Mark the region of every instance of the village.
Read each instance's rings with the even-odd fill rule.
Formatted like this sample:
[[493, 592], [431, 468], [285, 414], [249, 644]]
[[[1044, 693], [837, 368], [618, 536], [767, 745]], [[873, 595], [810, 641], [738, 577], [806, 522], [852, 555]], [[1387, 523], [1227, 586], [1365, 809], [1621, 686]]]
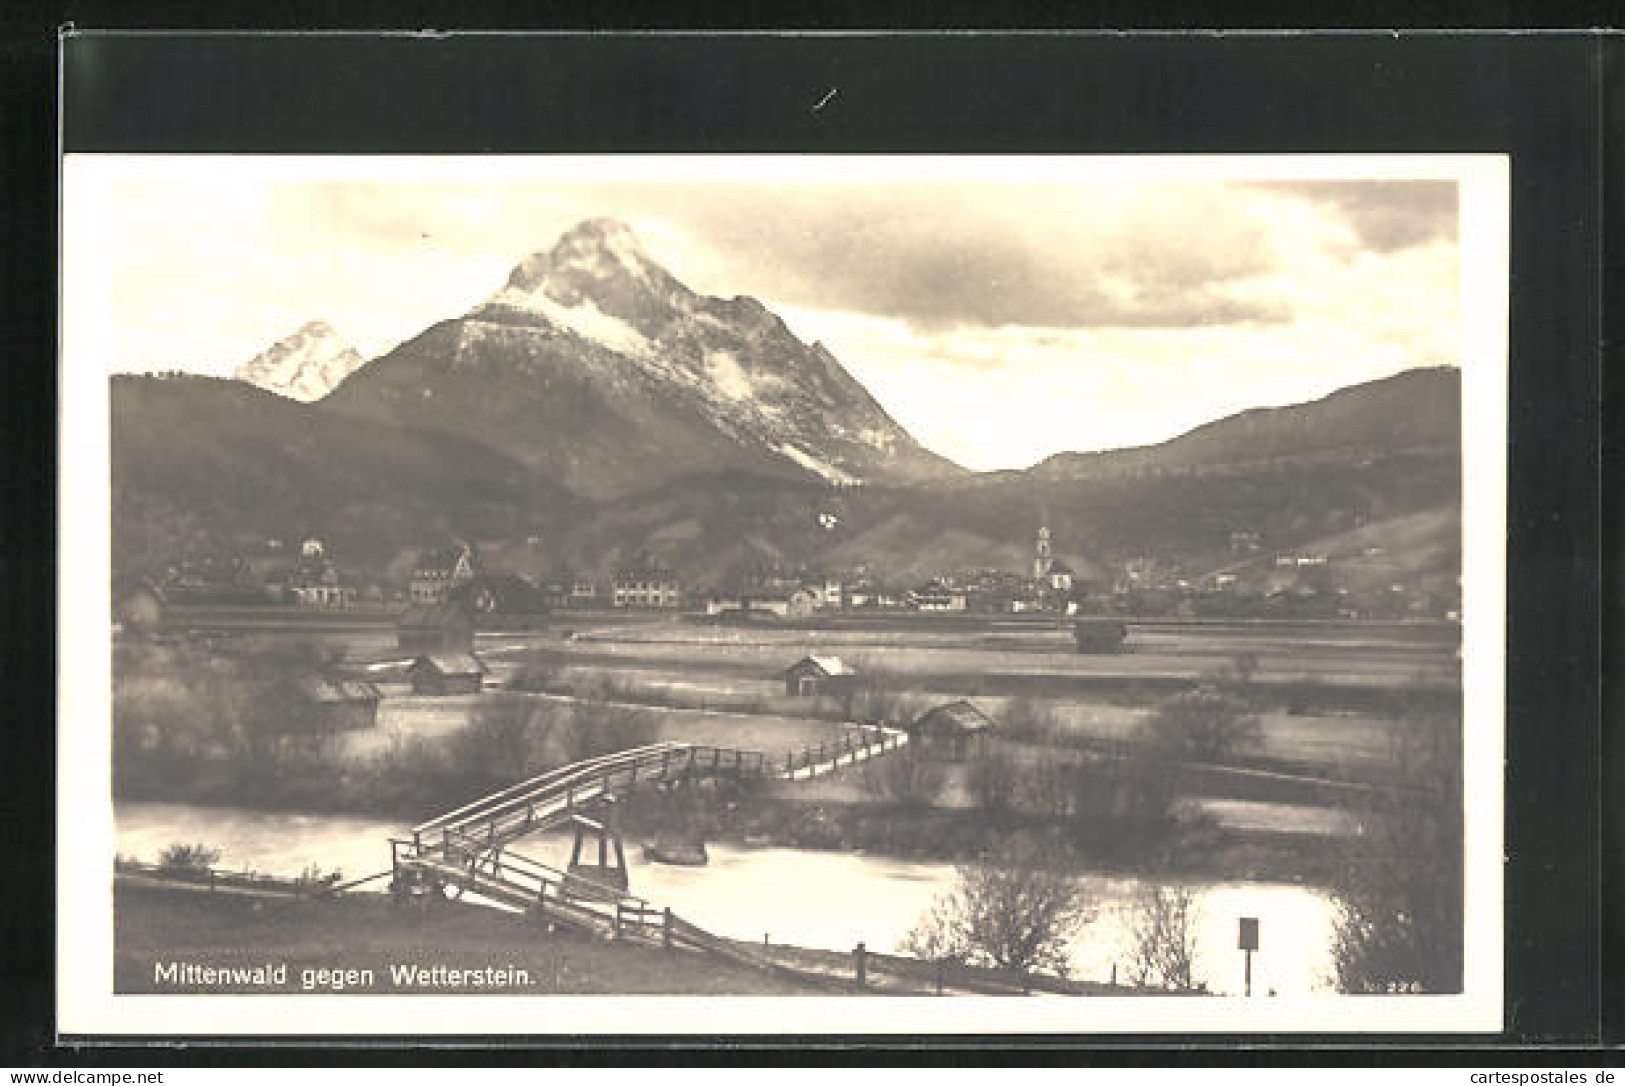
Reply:
[[[1071, 563], [1055, 555], [1048, 526], [1036, 529], [1030, 569], [944, 570], [924, 581], [902, 582], [865, 564], [845, 569], [756, 569], [739, 572], [720, 584], [699, 583], [647, 549], [579, 571], [547, 554], [539, 537], [482, 546], [462, 541], [399, 554], [374, 574], [363, 574], [332, 553], [320, 537], [306, 537], [296, 549], [273, 537], [249, 549], [181, 554], [155, 575], [123, 578], [115, 587], [117, 608], [139, 614], [165, 602], [180, 606], [278, 606], [318, 611], [381, 612], [454, 600], [482, 616], [482, 622], [518, 624], [553, 611], [596, 610], [702, 613], [722, 620], [764, 618], [797, 619], [845, 613], [997, 614], [1459, 620], [1459, 584], [1448, 594], [1395, 580], [1372, 590], [1369, 577], [1338, 576], [1342, 558], [1311, 550], [1267, 551], [1257, 531], [1231, 532], [1226, 555], [1198, 571], [1182, 563], [1141, 556]], [[1383, 563], [1385, 548], [1367, 544], [1354, 557], [1366, 565]]]

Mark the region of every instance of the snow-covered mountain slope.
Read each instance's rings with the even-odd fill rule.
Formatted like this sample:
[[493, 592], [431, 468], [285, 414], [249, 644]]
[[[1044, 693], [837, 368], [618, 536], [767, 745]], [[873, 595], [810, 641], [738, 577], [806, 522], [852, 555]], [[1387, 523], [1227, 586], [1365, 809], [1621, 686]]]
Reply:
[[362, 366], [366, 360], [324, 321], [314, 319], [235, 370], [233, 377], [286, 397], [308, 403], [324, 398], [347, 377]]
[[813, 477], [836, 483], [904, 483], [955, 476], [960, 469], [918, 445], [821, 344], [804, 344], [763, 304], [750, 297], [718, 298], [696, 294], [649, 257], [627, 226], [597, 218], [574, 226], [553, 248], [520, 261], [503, 287], [461, 318], [442, 323], [368, 366], [329, 401], [332, 408], [405, 419], [482, 438], [586, 493], [605, 495], [642, 489], [682, 475], [735, 469]]

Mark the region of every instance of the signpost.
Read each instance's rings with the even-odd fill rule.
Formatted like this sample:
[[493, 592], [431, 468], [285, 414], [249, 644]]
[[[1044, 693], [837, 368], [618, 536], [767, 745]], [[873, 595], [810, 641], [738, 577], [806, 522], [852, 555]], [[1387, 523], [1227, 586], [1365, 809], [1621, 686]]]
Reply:
[[1255, 917], [1241, 917], [1239, 920], [1238, 947], [1245, 952], [1245, 995], [1250, 997], [1252, 993], [1252, 954], [1259, 948], [1259, 920]]

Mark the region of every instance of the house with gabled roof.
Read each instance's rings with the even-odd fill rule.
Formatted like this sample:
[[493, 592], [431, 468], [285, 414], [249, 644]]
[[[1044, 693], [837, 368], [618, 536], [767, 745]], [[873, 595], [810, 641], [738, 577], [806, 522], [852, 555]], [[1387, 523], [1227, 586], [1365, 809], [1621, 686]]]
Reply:
[[787, 695], [797, 697], [813, 697], [842, 693], [851, 688], [857, 677], [856, 671], [838, 656], [810, 655], [798, 661], [783, 672]]
[[918, 717], [906, 728], [912, 745], [924, 755], [939, 760], [961, 762], [984, 757], [996, 723], [968, 700], [962, 699], [937, 706]]
[[410, 601], [417, 605], [429, 605], [444, 602], [454, 587], [473, 578], [476, 571], [476, 559], [473, 549], [464, 543], [428, 550], [421, 553], [413, 569], [410, 586]]
[[418, 657], [408, 670], [414, 693], [421, 696], [447, 696], [463, 694], [478, 694], [482, 687], [487, 670], [484, 664], [472, 653], [435, 652]]

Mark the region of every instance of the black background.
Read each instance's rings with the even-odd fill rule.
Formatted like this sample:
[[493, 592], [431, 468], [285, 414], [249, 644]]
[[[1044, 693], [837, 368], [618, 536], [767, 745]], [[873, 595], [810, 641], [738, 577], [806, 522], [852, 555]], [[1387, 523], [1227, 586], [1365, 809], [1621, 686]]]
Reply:
[[[937, 153], [1319, 152], [1508, 152], [1513, 156], [1507, 721], [1507, 1032], [1499, 1037], [1387, 1037], [1388, 1051], [1343, 1057], [1403, 1064], [1452, 1058], [1437, 1046], [1593, 1046], [1617, 1031], [1618, 970], [1603, 971], [1603, 845], [1617, 865], [1617, 838], [1603, 841], [1600, 817], [1604, 766], [1617, 775], [1615, 747], [1603, 748], [1600, 655], [1603, 137], [1618, 72], [1604, 69], [1614, 43], [1590, 35], [68, 36], [64, 43], [62, 146], [69, 152], [936, 152]], [[10, 245], [0, 258], [24, 334], [9, 335], [5, 566], [20, 606], [16, 673], [51, 675], [53, 344], [28, 345], [25, 332], [54, 327], [54, 181], [47, 158], [38, 171], [3, 170], [8, 209], [39, 225], [38, 248]], [[5, 964], [18, 1009], [0, 1062], [130, 1063], [176, 1057], [140, 1049], [51, 1050], [51, 896], [48, 869], [2, 889], [10, 918]], [[49, 861], [49, 692], [39, 718], [21, 714], [14, 758], [33, 765], [34, 788], [7, 794], [0, 814], [16, 845]], [[1118, 1042], [1117, 1059], [1269, 1060], [1268, 1052], [1132, 1054], [1145, 1037], [1072, 1039], [1098, 1049]], [[37, 144], [49, 119], [7, 121], [8, 145]], [[889, 1045], [892, 1058], [946, 1059], [944, 1046], [988, 1043], [939, 1037], [913, 1053]], [[1245, 1038], [1249, 1043], [1369, 1045], [1361, 1036]], [[620, 1053], [556, 1050], [554, 1059], [648, 1061], [619, 1041]], [[874, 1059], [888, 1054], [874, 1049], [803, 1053], [802, 1059]], [[984, 1048], [952, 1062], [1010, 1057]], [[684, 1061], [722, 1058], [722, 1053], [686, 1051]], [[1545, 1047], [1532, 1057], [1546, 1063], [1563, 1055]], [[1618, 797], [1610, 799], [1610, 825], [1620, 825]]]

